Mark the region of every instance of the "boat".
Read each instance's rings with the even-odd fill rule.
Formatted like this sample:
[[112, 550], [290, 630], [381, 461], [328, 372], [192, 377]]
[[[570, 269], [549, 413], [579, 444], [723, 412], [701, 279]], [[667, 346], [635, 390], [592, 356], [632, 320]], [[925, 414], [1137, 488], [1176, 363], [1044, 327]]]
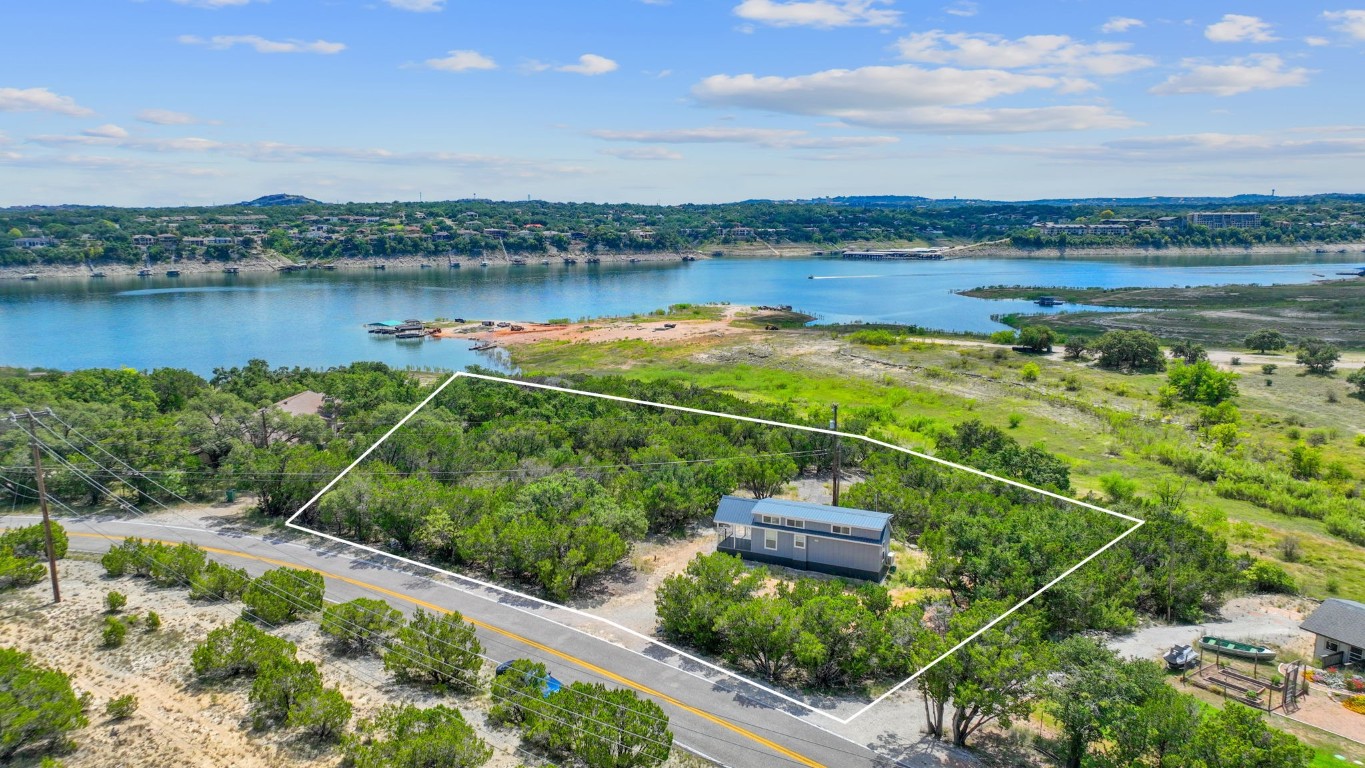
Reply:
[[486, 267], [491, 266], [489, 262], [485, 260], [480, 262], [480, 266], [482, 267]]
[[432, 268], [432, 265], [425, 263], [423, 263], [419, 265], [420, 270], [421, 269], [428, 269]]
[[1276, 655], [1275, 651], [1266, 647], [1233, 641], [1211, 636], [1203, 636], [1198, 644], [1201, 649], [1219, 654], [1244, 658], [1260, 661], [1272, 661]]
[[91, 272], [90, 277], [93, 278], [106, 278], [106, 273], [102, 271]]
[[510, 262], [512, 266], [526, 266], [527, 262], [523, 259], [514, 259]]
[[1190, 645], [1177, 644], [1163, 656], [1170, 671], [1179, 671], [1196, 668], [1200, 665], [1197, 652]]
[[567, 265], [572, 265], [578, 263], [576, 258], [568, 257], [563, 257], [563, 263]]
[[322, 269], [331, 271], [337, 269], [337, 266], [333, 264], [326, 264], [321, 266]]
[[548, 259], [544, 259], [540, 261], [540, 264], [545, 265], [549, 265], [550, 261]]
[[452, 262], [448, 265], [450, 269], [459, 269], [461, 268], [461, 264], [457, 262]]
[[140, 277], [149, 277], [153, 275], [152, 270], [143, 268], [139, 270], [137, 274]]
[[22, 274], [21, 279], [24, 280], [37, 281], [39, 276], [35, 273], [27, 273], [23, 275]]
[[173, 270], [175, 269], [166, 271], [166, 276], [171, 277], [179, 277], [182, 273], [178, 270]]
[[432, 333], [430, 329], [422, 328], [420, 329], [411, 329], [399, 331], [395, 336], [400, 340], [412, 340], [424, 338]]
[[630, 263], [639, 263], [641, 259], [632, 257], [629, 260]]
[[386, 265], [384, 264], [376, 264], [371, 267], [375, 270], [384, 270], [386, 269]]
[[470, 348], [470, 351], [482, 351], [494, 348], [497, 346], [496, 344], [491, 342], [479, 344]]
[[221, 271], [225, 274], [238, 274], [241, 270], [237, 267], [226, 267]]

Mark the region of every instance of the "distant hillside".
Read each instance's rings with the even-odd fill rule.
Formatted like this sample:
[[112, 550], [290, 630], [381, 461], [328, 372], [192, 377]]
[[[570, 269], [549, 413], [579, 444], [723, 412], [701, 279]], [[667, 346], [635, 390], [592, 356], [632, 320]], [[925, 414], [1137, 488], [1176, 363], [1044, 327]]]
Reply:
[[1011, 201], [960, 198], [934, 199], [916, 196], [848, 196], [803, 200], [798, 202], [841, 206], [871, 208], [912, 208], [964, 206], [968, 205], [1017, 206], [1045, 205], [1052, 206], [1089, 206], [1126, 207], [1145, 206], [1166, 208], [1272, 204], [1277, 203], [1306, 203], [1336, 201], [1365, 202], [1365, 195], [1330, 193], [1304, 196], [1275, 196], [1260, 194], [1245, 194], [1223, 197], [1201, 196], [1158, 196], [1134, 198], [1103, 197], [1046, 199]]
[[304, 205], [313, 205], [322, 204], [318, 201], [298, 195], [280, 194], [273, 194], [260, 197], [251, 201], [240, 203], [241, 207], [274, 207]]

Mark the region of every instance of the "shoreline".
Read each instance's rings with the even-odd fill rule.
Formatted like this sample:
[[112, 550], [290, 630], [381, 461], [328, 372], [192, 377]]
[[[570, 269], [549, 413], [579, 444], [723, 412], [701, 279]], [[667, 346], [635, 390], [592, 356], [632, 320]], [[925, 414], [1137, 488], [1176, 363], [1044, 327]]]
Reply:
[[[164, 276], [168, 270], [177, 270], [184, 274], [222, 273], [225, 268], [235, 268], [244, 273], [308, 270], [320, 270], [327, 266], [338, 270], [370, 270], [379, 265], [397, 268], [420, 268], [425, 265], [431, 268], [449, 269], [450, 263], [459, 263], [462, 269], [479, 269], [483, 260], [491, 266], [513, 267], [513, 258], [522, 258], [528, 265], [539, 265], [542, 260], [553, 264], [562, 263], [564, 255], [506, 256], [499, 254], [495, 256], [471, 257], [422, 256], [416, 255], [377, 257], [344, 257], [325, 262], [286, 265], [281, 262], [271, 262], [259, 257], [229, 262], [194, 259], [157, 263], [150, 267], [154, 276]], [[91, 276], [91, 269], [83, 264], [54, 264], [50, 265], [14, 265], [0, 266], [0, 280], [18, 280], [27, 275], [36, 275], [40, 278], [70, 278]], [[665, 253], [605, 253], [592, 255], [603, 263], [628, 263], [633, 259], [645, 263], [682, 261], [685, 255], [700, 260], [712, 258], [703, 254]], [[93, 269], [111, 277], [137, 276], [144, 264], [93, 264]], [[585, 264], [586, 254], [572, 254], [579, 264]]]
[[[1303, 255], [1348, 257], [1354, 254], [1365, 260], [1365, 243], [1333, 244], [1324, 254], [1318, 251], [1324, 246], [1294, 245], [1264, 245], [1230, 248], [1147, 248], [1124, 246], [1089, 248], [1054, 248], [1024, 249], [992, 243], [944, 248], [950, 255], [944, 260], [1001, 259], [1028, 260], [1092, 260], [1147, 259], [1232, 258], [1246, 256]], [[399, 268], [449, 268], [450, 263], [459, 263], [462, 268], [478, 268], [484, 260], [491, 266], [512, 266], [514, 257], [523, 259], [527, 265], [539, 265], [541, 261], [560, 264], [565, 256], [559, 255], [498, 256], [432, 256], [344, 257], [325, 262], [287, 265], [294, 269], [321, 269], [325, 266], [341, 270], [374, 269], [377, 265]], [[184, 274], [220, 273], [229, 266], [245, 273], [282, 271], [283, 263], [254, 257], [234, 262], [208, 261], [193, 259], [159, 263], [151, 267], [154, 276], [163, 276], [167, 270], [175, 269]], [[837, 258], [836, 253], [854, 245], [845, 244], [838, 247], [824, 249], [784, 247], [770, 251], [749, 247], [725, 249], [722, 258], [750, 259]], [[39, 279], [90, 277], [91, 269], [84, 264], [0, 265], [0, 280], [18, 280], [28, 275], [37, 275]], [[699, 261], [718, 258], [709, 253], [691, 252], [594, 253], [601, 263], [651, 263], [681, 261], [687, 256]], [[135, 276], [145, 267], [141, 264], [96, 264], [93, 269], [109, 276]], [[588, 257], [580, 252], [570, 255], [582, 265]], [[864, 242], [857, 247], [875, 247]]]

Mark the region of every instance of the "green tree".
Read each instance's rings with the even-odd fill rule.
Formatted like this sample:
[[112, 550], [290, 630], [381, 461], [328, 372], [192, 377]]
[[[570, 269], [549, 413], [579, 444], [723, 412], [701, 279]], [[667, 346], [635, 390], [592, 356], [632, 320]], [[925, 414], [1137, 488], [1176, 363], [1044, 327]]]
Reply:
[[1260, 329], [1248, 335], [1244, 340], [1244, 345], [1263, 354], [1268, 351], [1285, 349], [1288, 345], [1287, 339], [1278, 331], [1271, 329]]
[[1098, 365], [1103, 368], [1124, 371], [1159, 371], [1165, 368], [1165, 358], [1161, 351], [1159, 340], [1153, 335], [1144, 331], [1126, 331], [1118, 330], [1106, 332], [1094, 342], [1092, 348], [1098, 354]]
[[1064, 348], [1064, 358], [1068, 360], [1080, 360], [1086, 357], [1090, 350], [1086, 340], [1081, 337], [1072, 335], [1066, 342]]
[[286, 726], [301, 729], [317, 741], [327, 741], [335, 739], [343, 732], [352, 715], [352, 706], [338, 688], [320, 688], [304, 692], [293, 702], [286, 717]]
[[1320, 449], [1310, 447], [1304, 441], [1300, 441], [1291, 448], [1288, 454], [1290, 472], [1296, 478], [1303, 480], [1310, 480], [1318, 477], [1321, 472], [1322, 462], [1322, 453]]
[[797, 475], [797, 467], [789, 456], [747, 456], [733, 463], [738, 484], [758, 500], [768, 498], [780, 492], [783, 487]]
[[684, 572], [665, 578], [656, 593], [656, 610], [661, 630], [666, 637], [684, 642], [706, 651], [715, 652], [721, 648], [721, 636], [715, 628], [719, 619], [729, 607], [751, 597], [763, 583], [766, 573], [762, 568], [749, 569], [739, 557], [723, 553], [715, 553], [708, 555], [698, 555], [689, 562]]
[[1168, 374], [1168, 382], [1181, 400], [1213, 406], [1235, 397], [1237, 393], [1236, 381], [1239, 377], [1237, 373], [1221, 371], [1205, 359], [1192, 364], [1177, 362], [1170, 367]]
[[368, 652], [383, 644], [391, 633], [402, 623], [402, 614], [380, 599], [358, 598], [349, 602], [328, 606], [322, 616], [320, 628], [343, 652], [350, 653]]
[[1051, 353], [1058, 338], [1056, 332], [1049, 327], [1038, 325], [1024, 326], [1019, 333], [1019, 345], [1024, 347], [1033, 352], [1040, 353]]
[[545, 703], [543, 694], [549, 673], [545, 665], [525, 659], [518, 659], [513, 661], [509, 668], [494, 677], [491, 689], [492, 705], [488, 716], [497, 723], [521, 724], [533, 720]]
[[156, 397], [158, 409], [162, 414], [178, 411], [184, 408], [187, 402], [198, 394], [208, 389], [208, 383], [197, 375], [187, 370], [172, 368], [160, 368], [155, 370], [148, 376], [150, 385]]
[[1138, 485], [1136, 481], [1119, 472], [1111, 472], [1098, 477], [1101, 487], [1110, 502], [1116, 503], [1130, 500], [1135, 497]]
[[252, 581], [245, 569], [231, 567], [215, 561], [208, 561], [202, 570], [191, 579], [189, 595], [191, 599], [218, 600], [235, 600], [243, 594]]
[[1213, 709], [1203, 717], [1182, 755], [1182, 764], [1195, 768], [1306, 768], [1313, 760], [1313, 750], [1305, 746], [1293, 735], [1268, 727], [1259, 712], [1235, 702], [1228, 702], [1222, 710]]
[[31, 655], [9, 648], [0, 648], [0, 760], [9, 761], [18, 751], [34, 748], [52, 749], [64, 744], [67, 734], [88, 724], [81, 703], [73, 690], [68, 674], [33, 663]]
[[381, 710], [375, 717], [358, 723], [354, 733], [343, 738], [343, 751], [351, 768], [477, 768], [490, 760], [493, 751], [466, 722], [459, 711], [440, 705], [424, 709], [409, 705], [391, 705]]
[[[47, 556], [44, 530], [44, 526], [40, 523], [30, 526], [10, 529], [0, 533], [0, 549], [10, 549], [15, 557], [41, 559], [45, 561]], [[53, 521], [51, 524], [54, 554], [57, 559], [65, 558], [68, 548], [68, 536], [60, 523]]]
[[1356, 397], [1365, 396], [1365, 368], [1358, 368], [1346, 377], [1346, 381], [1356, 389]]
[[1171, 346], [1170, 351], [1172, 357], [1184, 362], [1189, 367], [1208, 360], [1207, 350], [1202, 345], [1186, 340], [1181, 340]]
[[295, 706], [304, 699], [314, 697], [320, 693], [323, 687], [320, 673], [313, 662], [301, 662], [285, 656], [274, 656], [259, 667], [251, 687], [248, 699], [250, 703], [254, 727], [259, 730], [267, 729], [284, 723]]
[[1295, 361], [1306, 368], [1309, 373], [1324, 375], [1330, 373], [1341, 356], [1339, 350], [1336, 346], [1321, 339], [1312, 338], [1303, 340], [1299, 343]]
[[1058, 669], [1051, 677], [1045, 691], [1044, 707], [1056, 719], [1063, 736], [1065, 768], [1081, 768], [1093, 746], [1109, 737], [1112, 727], [1130, 707], [1139, 706], [1165, 685], [1160, 669], [1149, 661], [1124, 661], [1094, 638], [1076, 636], [1066, 640], [1057, 647]]
[[462, 615], [453, 611], [443, 615], [430, 614], [418, 609], [408, 623], [397, 631], [393, 640], [383, 657], [385, 669], [393, 673], [400, 682], [416, 682], [443, 687], [456, 684], [471, 691], [478, 691], [483, 649], [472, 625], [464, 621]]
[[280, 567], [266, 572], [252, 581], [243, 593], [244, 615], [272, 625], [287, 623], [307, 614], [314, 613], [322, 608], [325, 588], [323, 576], [316, 572], [284, 567]]
[[191, 667], [200, 679], [221, 680], [243, 675], [254, 675], [262, 665], [281, 658], [294, 659], [297, 646], [286, 640], [273, 636], [247, 621], [238, 619], [230, 625], [211, 630], [205, 640], [195, 647], [191, 655]]
[[719, 618], [715, 628], [726, 640], [726, 656], [733, 662], [744, 662], [769, 681], [779, 681], [794, 662], [794, 653], [801, 629], [800, 619], [795, 610], [785, 601], [769, 598], [755, 598], [732, 604]]
[[531, 741], [542, 741], [552, 753], [568, 757], [594, 768], [644, 768], [661, 765], [668, 759], [672, 744], [672, 734], [668, 727], [668, 718], [656, 703], [640, 698], [631, 690], [609, 688], [603, 685], [576, 682], [551, 695], [545, 710], [564, 713], [564, 717], [536, 717], [528, 728], [527, 736]]

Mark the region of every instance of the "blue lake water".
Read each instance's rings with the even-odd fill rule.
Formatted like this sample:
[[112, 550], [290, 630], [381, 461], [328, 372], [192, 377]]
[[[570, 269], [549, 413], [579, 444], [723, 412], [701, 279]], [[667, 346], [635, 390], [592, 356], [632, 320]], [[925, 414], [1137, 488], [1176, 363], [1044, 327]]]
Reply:
[[827, 322], [862, 321], [904, 323], [957, 331], [991, 331], [1003, 327], [989, 318], [996, 313], [1045, 311], [1026, 301], [985, 301], [955, 295], [953, 291], [986, 285], [1102, 287], [1306, 283], [1357, 265], [1337, 262], [1346, 257], [1291, 254], [1275, 257], [1142, 261], [1114, 261], [971, 259], [936, 262], [865, 262], [833, 258], [704, 260], [693, 262], [469, 268], [309, 271], [292, 273], [190, 274], [177, 278], [50, 279], [0, 282], [0, 365], [72, 368], [96, 366], [183, 367], [207, 376], [215, 366], [239, 365], [256, 356], [277, 365], [328, 366], [375, 359], [394, 365], [458, 369], [473, 363], [488, 365], [495, 359], [469, 350], [470, 342], [448, 339], [407, 343], [364, 333], [363, 323], [390, 318], [455, 318], [535, 321], [642, 313], [674, 303], [790, 304]]

